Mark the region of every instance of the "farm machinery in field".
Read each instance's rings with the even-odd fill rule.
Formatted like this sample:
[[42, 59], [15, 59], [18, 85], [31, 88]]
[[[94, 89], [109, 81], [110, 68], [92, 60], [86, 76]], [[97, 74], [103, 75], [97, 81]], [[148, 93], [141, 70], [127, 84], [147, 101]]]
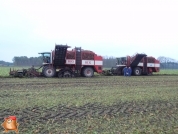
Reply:
[[130, 68], [134, 71], [132, 71], [132, 75], [138, 76], [143, 75], [152, 75], [153, 72], [159, 72], [160, 70], [160, 62], [158, 60], [151, 56], [147, 56], [146, 54], [137, 54], [133, 56], [129, 56], [116, 58], [117, 62], [116, 66], [111, 68], [110, 70], [105, 70], [104, 69], [103, 74], [108, 75], [123, 75], [123, 70], [126, 66], [128, 67], [132, 67]]
[[81, 47], [75, 47], [75, 48], [71, 50], [66, 50], [71, 47], [70, 46], [64, 45], [55, 45], [55, 49], [53, 51], [49, 52], [46, 52], [38, 53], [42, 55], [43, 63], [43, 65], [39, 68], [42, 68], [42, 72], [37, 71], [40, 69], [27, 69], [12, 71], [11, 69], [9, 74], [15, 76], [38, 76], [36, 77], [42, 76], [50, 78], [51, 77], [57, 77], [61, 78], [66, 77], [74, 77], [79, 76], [88, 77], [92, 77], [96, 71], [96, 73], [102, 73], [102, 69], [103, 61], [102, 56], [100, 56], [91, 51], [81, 49]]
[[[116, 58], [117, 62], [116, 66], [108, 70], [103, 70], [103, 58], [92, 51], [86, 50], [81, 49], [81, 47], [76, 47], [71, 50], [67, 49], [71, 47], [70, 46], [64, 45], [55, 45], [55, 49], [50, 52], [46, 52], [38, 53], [42, 55], [43, 64], [40, 68], [36, 69], [34, 69], [34, 67], [28, 69], [16, 70], [10, 70], [9, 74], [15, 77], [38, 77], [43, 76], [48, 78], [55, 77], [63, 78], [64, 77], [74, 77], [78, 76], [89, 77], [93, 77], [95, 72], [96, 73], [106, 75], [123, 75], [123, 69], [127, 66], [131, 67], [133, 71], [132, 70], [132, 75], [140, 76], [141, 75], [148, 75], [153, 73], [151, 72], [159, 72], [160, 64], [158, 60], [157, 60], [153, 57], [149, 57], [148, 58], [146, 54], [137, 54], [133, 56], [128, 56], [124, 57]], [[42, 69], [42, 71], [41, 72], [38, 70]]]

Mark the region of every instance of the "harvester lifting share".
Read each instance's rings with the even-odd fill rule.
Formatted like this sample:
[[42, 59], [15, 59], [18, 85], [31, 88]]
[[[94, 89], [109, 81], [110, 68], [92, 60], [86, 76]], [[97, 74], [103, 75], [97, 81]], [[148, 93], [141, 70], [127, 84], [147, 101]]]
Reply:
[[20, 77], [18, 78], [27, 77], [39, 77], [43, 75], [41, 74], [43, 73], [39, 72], [39, 69], [43, 67], [42, 65], [40, 68], [36, 69], [32, 66], [31, 68], [18, 70], [14, 70], [14, 68], [12, 71], [10, 67], [10, 70], [9, 75], [15, 77]]

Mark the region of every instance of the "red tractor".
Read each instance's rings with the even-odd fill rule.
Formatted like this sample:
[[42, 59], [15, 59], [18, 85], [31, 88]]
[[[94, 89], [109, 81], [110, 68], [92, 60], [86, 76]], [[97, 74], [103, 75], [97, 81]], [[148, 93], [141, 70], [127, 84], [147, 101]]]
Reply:
[[101, 73], [102, 73], [102, 71], [103, 61], [102, 56], [98, 56], [98, 55], [91, 51], [81, 49], [81, 47], [75, 47], [75, 48], [71, 50], [66, 50], [71, 47], [70, 46], [64, 45], [55, 45], [55, 49], [51, 52], [48, 52], [38, 53], [41, 54], [43, 58], [43, 62], [42, 75], [46, 77], [56, 77], [54, 76], [63, 77], [72, 77], [77, 76], [92, 77], [94, 74], [94, 72]]
[[124, 57], [116, 58], [117, 59], [117, 63], [116, 67], [112, 67], [110, 71], [109, 70], [110, 74], [115, 75], [123, 75], [123, 71], [124, 67], [128, 66], [132, 68], [132, 75], [140, 76], [141, 75], [149, 75], [153, 73], [154, 72], [159, 72], [160, 70], [160, 62], [153, 57], [147, 57], [147, 55], [145, 54], [137, 54], [133, 56], [131, 56], [133, 57], [129, 56]]

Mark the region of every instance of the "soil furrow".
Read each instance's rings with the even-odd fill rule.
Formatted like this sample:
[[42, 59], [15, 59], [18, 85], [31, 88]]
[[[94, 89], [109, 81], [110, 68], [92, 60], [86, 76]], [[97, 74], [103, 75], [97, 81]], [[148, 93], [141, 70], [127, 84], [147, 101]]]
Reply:
[[[150, 102], [151, 103], [147, 103], [147, 105], [131, 103], [121, 103], [117, 105], [109, 106], [105, 106], [93, 104], [86, 104], [85, 106], [81, 107], [73, 107], [71, 108], [63, 106], [54, 107], [49, 109], [48, 107], [48, 109], [44, 107], [32, 108], [28, 108], [23, 110], [19, 110], [16, 112], [15, 112], [19, 118], [19, 122], [23, 123], [22, 122], [27, 124], [28, 122], [33, 121], [41, 122], [42, 123], [51, 120], [55, 121], [65, 119], [81, 118], [89, 116], [111, 115], [119, 114], [124, 115], [126, 115], [132, 113], [140, 113], [145, 114], [149, 112], [153, 112], [157, 111], [158, 112], [162, 112], [168, 109], [172, 108], [172, 111], [176, 111], [178, 109], [177, 105], [178, 103], [177, 103], [174, 105], [170, 103], [164, 102], [160, 102], [156, 103]], [[10, 112], [8, 108], [6, 112], [6, 110], [0, 110], [1, 111], [0, 115], [0, 119], [3, 119], [5, 115], [9, 114], [14, 114], [14, 110]], [[39, 112], [43, 114], [40, 115]], [[56, 112], [56, 108], [58, 109]], [[31, 111], [33, 110], [34, 112]]]

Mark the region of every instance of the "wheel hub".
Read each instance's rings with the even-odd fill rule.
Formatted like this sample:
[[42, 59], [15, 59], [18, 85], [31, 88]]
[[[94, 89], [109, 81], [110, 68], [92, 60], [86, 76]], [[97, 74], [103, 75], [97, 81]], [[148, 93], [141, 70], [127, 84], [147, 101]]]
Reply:
[[48, 69], [47, 72], [48, 75], [52, 74], [52, 70], [50, 69]]
[[136, 70], [136, 74], [139, 74], [139, 70]]
[[50, 68], [45, 71], [46, 74], [44, 74], [48, 77], [52, 77], [54, 74], [54, 73], [53, 69]]
[[87, 72], [87, 75], [91, 75], [91, 71], [89, 70], [85, 71]]

